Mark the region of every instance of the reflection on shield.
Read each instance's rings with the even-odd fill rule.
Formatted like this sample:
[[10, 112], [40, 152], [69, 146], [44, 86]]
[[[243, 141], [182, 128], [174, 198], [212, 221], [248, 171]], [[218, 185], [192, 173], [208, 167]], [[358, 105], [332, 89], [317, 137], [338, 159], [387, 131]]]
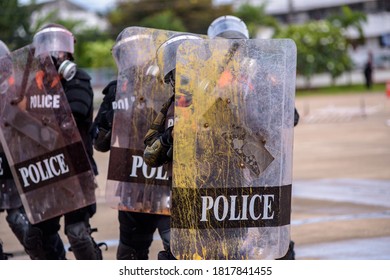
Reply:
[[84, 147], [56, 70], [50, 57], [43, 55], [39, 58], [34, 58], [34, 50], [32, 46], [27, 46], [12, 53], [12, 78], [7, 91], [2, 98], [2, 106], [0, 112], [1, 118], [0, 122], [1, 128], [0, 138], [12, 172], [16, 185], [30, 222], [34, 224], [91, 204], [95, 202], [95, 195], [96, 181]]
[[162, 106], [169, 98], [172, 93], [172, 89], [163, 83], [160, 77], [156, 59], [156, 51], [160, 45], [176, 32], [138, 27], [130, 27], [123, 30], [118, 36], [117, 41], [112, 50], [118, 69], [116, 100], [113, 105], [114, 111], [114, 116], [108, 174], [106, 189], [106, 201], [111, 207], [125, 211], [170, 215], [170, 199], [171, 179], [166, 166], [151, 168], [146, 165], [143, 160], [143, 154], [144, 146], [143, 139], [157, 114], [161, 110]]
[[217, 39], [213, 40], [196, 40], [183, 43], [177, 53], [174, 154], [173, 169], [171, 249], [178, 259], [273, 259], [283, 256], [287, 250], [290, 237], [291, 187], [294, 102], [296, 55], [295, 44], [290, 40], [234, 40]]
[[[4, 150], [0, 143], [0, 210], [8, 209], [17, 208], [21, 206], [21, 201], [15, 184], [12, 175]], [[11, 56], [6, 55], [0, 58], [0, 110], [4, 107], [6, 100], [7, 92], [14, 90], [13, 81], [12, 60]]]

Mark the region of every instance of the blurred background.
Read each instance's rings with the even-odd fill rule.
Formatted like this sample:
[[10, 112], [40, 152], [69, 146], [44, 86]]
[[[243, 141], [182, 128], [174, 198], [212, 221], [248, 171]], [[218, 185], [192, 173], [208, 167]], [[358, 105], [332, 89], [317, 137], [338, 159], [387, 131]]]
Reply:
[[91, 75], [95, 87], [102, 87], [116, 75], [115, 64], [110, 51], [118, 34], [127, 26], [141, 26], [205, 34], [210, 23], [218, 16], [230, 14], [240, 17], [247, 24], [252, 38], [291, 38], [296, 42], [298, 51], [297, 88], [302, 89], [340, 85], [363, 84], [362, 73], [365, 64], [371, 55], [375, 71], [375, 83], [384, 85], [389, 76], [390, 66], [390, 0], [326, 0], [318, 1], [292, 0], [235, 0], [75, 0], [58, 0], [50, 1], [28, 0], [5, 0], [0, 2], [0, 38], [13, 50], [30, 43], [35, 32], [47, 22], [58, 22], [72, 31], [77, 38], [76, 51], [76, 60], [79, 66], [85, 68]]

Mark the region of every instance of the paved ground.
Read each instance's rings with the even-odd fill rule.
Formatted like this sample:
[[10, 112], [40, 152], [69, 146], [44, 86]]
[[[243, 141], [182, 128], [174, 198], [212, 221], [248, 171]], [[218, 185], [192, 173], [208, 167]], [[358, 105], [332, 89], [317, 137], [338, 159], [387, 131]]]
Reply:
[[[291, 233], [296, 245], [296, 259], [390, 259], [390, 99], [386, 99], [385, 93], [367, 93], [356, 95], [301, 97], [297, 98], [296, 105], [301, 114], [301, 121], [295, 130], [292, 215]], [[104, 191], [108, 154], [96, 153], [96, 157], [100, 170], [98, 196], [98, 212], [92, 220], [92, 225], [99, 227], [99, 232], [94, 234], [96, 241], [106, 241], [109, 249], [104, 252], [104, 259], [114, 259], [118, 240], [118, 226], [116, 211], [106, 206], [104, 202]], [[4, 213], [0, 217], [0, 237], [3, 241], [6, 251], [16, 254], [14, 259], [28, 259], [7, 226]], [[157, 251], [163, 246], [157, 235], [151, 249], [151, 258], [155, 259]], [[68, 252], [68, 258], [73, 258], [72, 254]]]

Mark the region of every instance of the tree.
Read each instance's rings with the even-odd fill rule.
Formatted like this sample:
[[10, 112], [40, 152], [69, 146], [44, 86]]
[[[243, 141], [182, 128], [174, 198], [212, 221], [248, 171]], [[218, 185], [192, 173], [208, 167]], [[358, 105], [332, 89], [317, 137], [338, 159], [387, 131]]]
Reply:
[[117, 7], [107, 15], [112, 27], [111, 32], [112, 36], [117, 36], [124, 28], [132, 26], [146, 26], [162, 29], [167, 29], [177, 31], [186, 31], [201, 34], [206, 34], [208, 26], [216, 17], [228, 14], [232, 14], [232, 9], [231, 5], [214, 6], [212, 0], [132, 0], [118, 2]]
[[141, 26], [146, 27], [160, 29], [169, 30], [182, 31], [186, 31], [186, 28], [180, 18], [176, 17], [172, 11], [170, 10], [166, 10], [159, 13], [154, 14], [142, 20], [140, 23]]
[[310, 79], [314, 74], [325, 73], [330, 73], [332, 77], [333, 81], [344, 72], [351, 69], [352, 63], [347, 51], [347, 42], [340, 28], [335, 26], [327, 20], [310, 22], [300, 25], [291, 25], [281, 31], [274, 37], [279, 38], [290, 38], [294, 40], [297, 46], [297, 73], [302, 75], [307, 78], [308, 86], [310, 86]]
[[0, 1], [0, 39], [6, 43], [10, 50], [13, 50], [21, 47], [31, 40], [31, 34], [29, 31], [29, 19], [30, 11], [27, 6], [23, 6], [19, 4], [18, 0], [9, 0], [5, 1]]
[[367, 15], [362, 12], [357, 11], [353, 11], [350, 7], [344, 5], [341, 9], [341, 13], [334, 14], [328, 17], [328, 20], [338, 27], [342, 28], [344, 32], [348, 29], [356, 30], [358, 34], [358, 38], [354, 40], [355, 39], [348, 39], [348, 43], [354, 47], [355, 47], [359, 44], [364, 44], [364, 33], [362, 27], [362, 23], [367, 21]]
[[81, 67], [98, 68], [106, 68], [108, 67], [114, 69], [116, 68], [115, 62], [111, 53], [112, 46], [114, 45], [114, 41], [110, 39], [105, 39], [107, 40], [87, 41], [81, 45], [79, 53], [78, 63]]
[[242, 4], [234, 14], [236, 16], [243, 20], [246, 24], [251, 38], [255, 38], [260, 27], [269, 27], [273, 28], [277, 32], [279, 29], [279, 25], [277, 21], [274, 17], [267, 15], [265, 11], [266, 3], [264, 3], [258, 6], [253, 6], [249, 4]]

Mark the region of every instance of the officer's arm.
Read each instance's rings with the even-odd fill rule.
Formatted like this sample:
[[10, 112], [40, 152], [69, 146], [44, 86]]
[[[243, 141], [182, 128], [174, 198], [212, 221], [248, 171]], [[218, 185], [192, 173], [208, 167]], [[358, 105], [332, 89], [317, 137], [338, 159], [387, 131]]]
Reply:
[[94, 148], [98, 151], [102, 152], [106, 152], [110, 150], [111, 140], [111, 134], [113, 119], [113, 111], [112, 102], [115, 101], [116, 87], [116, 81], [112, 81], [107, 85], [103, 91], [104, 96], [103, 101], [94, 120], [92, 127], [92, 135]]
[[166, 129], [164, 128], [167, 113], [170, 106], [173, 106], [173, 102], [174, 96], [172, 96], [163, 106], [161, 110], [158, 114], [144, 138], [145, 149], [143, 157], [146, 164], [152, 167], [158, 167], [172, 160], [172, 151], [173, 139], [172, 134], [173, 126]]
[[89, 117], [90, 110], [92, 106], [93, 100], [93, 96], [86, 90], [82, 88], [70, 88], [66, 93], [69, 104], [70, 107], [73, 115], [76, 121], [76, 122], [83, 121]]

